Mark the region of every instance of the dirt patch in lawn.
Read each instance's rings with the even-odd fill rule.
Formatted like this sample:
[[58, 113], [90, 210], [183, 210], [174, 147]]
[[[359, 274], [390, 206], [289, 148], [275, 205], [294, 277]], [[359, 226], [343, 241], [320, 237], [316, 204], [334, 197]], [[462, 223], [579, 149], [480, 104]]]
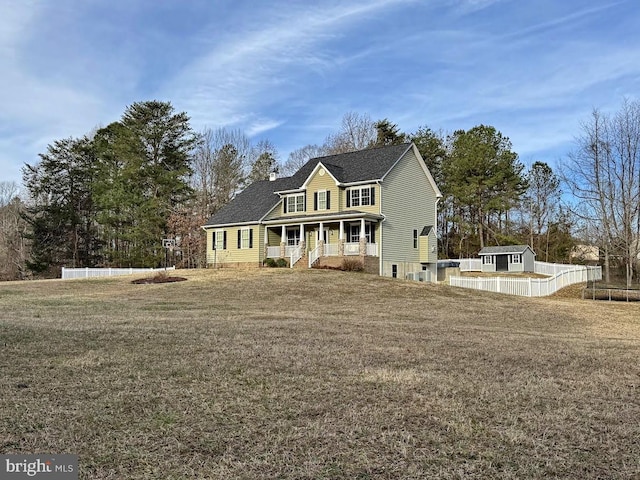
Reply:
[[177, 282], [186, 281], [187, 279], [183, 277], [171, 276], [167, 275], [167, 274], [163, 272], [153, 276], [134, 280], [130, 283], [135, 284], [153, 284], [170, 283]]

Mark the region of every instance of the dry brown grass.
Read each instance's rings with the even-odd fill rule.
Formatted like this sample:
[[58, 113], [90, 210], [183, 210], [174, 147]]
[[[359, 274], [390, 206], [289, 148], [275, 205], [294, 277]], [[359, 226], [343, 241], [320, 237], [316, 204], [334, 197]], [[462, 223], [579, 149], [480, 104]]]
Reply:
[[637, 478], [640, 473], [640, 305], [634, 304], [597, 303], [566, 298], [527, 299], [340, 272], [267, 269], [256, 271], [180, 271], [186, 282], [155, 285], [132, 285], [128, 277], [98, 280], [0, 283], [0, 451], [4, 453], [61, 452], [79, 454], [82, 479], [197, 478], [276, 478], [295, 479], [350, 478]]

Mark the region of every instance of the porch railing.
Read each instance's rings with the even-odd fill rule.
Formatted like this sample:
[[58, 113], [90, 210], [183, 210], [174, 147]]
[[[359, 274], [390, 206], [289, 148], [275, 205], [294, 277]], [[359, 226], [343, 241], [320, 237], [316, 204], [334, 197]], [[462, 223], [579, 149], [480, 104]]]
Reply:
[[298, 246], [294, 247], [289, 256], [290, 256], [290, 268], [293, 268], [295, 264], [299, 261], [302, 256], [302, 249]]
[[309, 252], [308, 257], [309, 265], [308, 263], [309, 268], [311, 268], [313, 264], [317, 261], [320, 256], [319, 254], [320, 250], [319, 246]]
[[369, 256], [378, 256], [377, 248], [377, 244], [375, 243], [367, 243], [366, 246], [366, 255]]
[[280, 251], [280, 246], [268, 246], [267, 249], [267, 258], [279, 258], [281, 250]]
[[325, 244], [324, 247], [324, 256], [338, 256], [339, 254], [339, 245], [337, 244]]
[[359, 255], [360, 251], [359, 250], [359, 243], [353, 242], [348, 242], [344, 244], [344, 254], [345, 256], [350, 255]]

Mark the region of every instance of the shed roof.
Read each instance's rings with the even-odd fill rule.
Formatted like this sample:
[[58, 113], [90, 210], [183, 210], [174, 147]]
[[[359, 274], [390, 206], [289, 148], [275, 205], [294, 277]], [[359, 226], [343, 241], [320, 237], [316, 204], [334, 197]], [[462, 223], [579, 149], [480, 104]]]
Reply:
[[479, 253], [480, 256], [484, 255], [495, 254], [523, 254], [528, 248], [535, 256], [535, 252], [527, 245], [512, 245], [508, 246], [498, 246], [484, 247]]

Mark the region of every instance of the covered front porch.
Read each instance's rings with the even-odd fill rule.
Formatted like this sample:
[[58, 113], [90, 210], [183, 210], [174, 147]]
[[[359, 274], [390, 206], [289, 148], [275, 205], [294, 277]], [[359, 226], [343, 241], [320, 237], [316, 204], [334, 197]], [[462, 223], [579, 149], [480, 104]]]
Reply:
[[284, 258], [288, 259], [292, 267], [306, 256], [307, 267], [311, 267], [323, 257], [343, 257], [350, 256], [373, 257], [379, 256], [379, 247], [376, 241], [380, 235], [379, 230], [380, 216], [363, 213], [357, 216], [351, 215], [347, 217], [295, 218], [272, 220], [266, 225], [265, 244], [265, 258]]

